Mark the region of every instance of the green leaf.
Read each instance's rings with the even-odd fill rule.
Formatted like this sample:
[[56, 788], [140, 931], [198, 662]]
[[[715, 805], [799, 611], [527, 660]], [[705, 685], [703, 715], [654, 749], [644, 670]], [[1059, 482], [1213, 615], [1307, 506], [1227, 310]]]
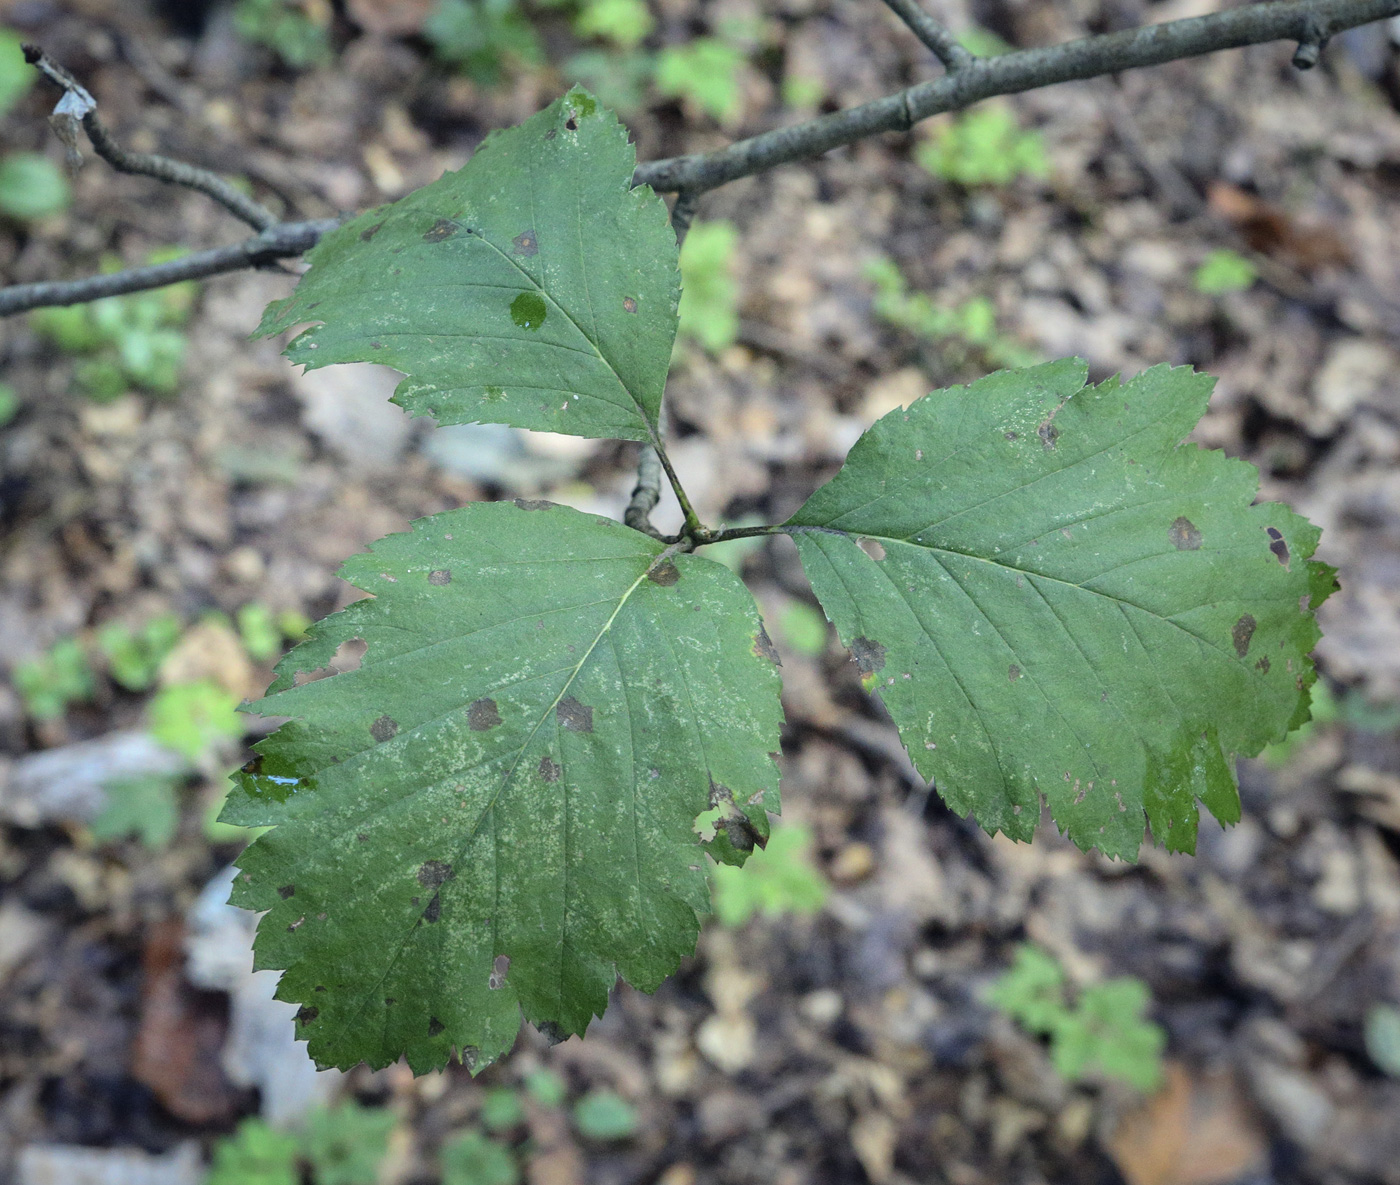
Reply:
[[801, 825], [788, 825], [774, 829], [765, 848], [754, 853], [742, 868], [718, 865], [712, 869], [714, 911], [722, 925], [741, 926], [759, 911], [773, 918], [789, 914], [814, 914], [820, 911], [829, 894], [829, 885], [812, 860], [812, 834]]
[[738, 243], [738, 234], [733, 224], [726, 221], [696, 223], [688, 233], [680, 253], [683, 287], [679, 310], [679, 333], [694, 339], [712, 353], [718, 353], [734, 343], [738, 333], [738, 288], [733, 275], [733, 255]]
[[520, 1176], [516, 1159], [508, 1148], [476, 1131], [465, 1131], [447, 1142], [442, 1150], [443, 1185], [516, 1185]]
[[346, 1102], [334, 1108], [324, 1108], [313, 1112], [308, 1120], [305, 1141], [306, 1155], [314, 1167], [317, 1185], [374, 1185], [378, 1178], [378, 1168], [386, 1153], [389, 1135], [396, 1123], [395, 1113], [381, 1108], [365, 1108], [353, 1102]]
[[311, 266], [291, 298], [270, 305], [258, 332], [268, 335], [314, 319], [321, 323], [294, 339], [287, 356], [309, 368], [350, 361], [382, 362], [405, 373], [394, 399], [412, 413], [431, 415], [441, 423], [491, 422], [579, 435], [656, 441], [659, 409], [675, 333], [678, 295], [677, 251], [664, 205], [648, 187], [630, 188], [636, 155], [623, 126], [578, 88], [519, 126], [491, 134], [464, 167], [386, 207], [366, 213], [328, 236], [308, 255]]
[[[643, 990], [653, 990], [692, 949], [709, 898], [695, 816], [714, 804], [727, 809], [721, 857], [766, 836], [766, 810], [777, 809], [778, 675], [752, 599], [729, 569], [700, 557], [669, 553], [662, 543], [614, 522], [545, 503], [479, 503], [417, 522], [410, 534], [390, 536], [344, 566], [344, 577], [374, 595], [313, 626], [312, 637], [281, 662], [272, 692], [255, 710], [296, 718], [258, 746], [260, 755], [230, 795], [223, 819], [244, 826], [277, 825], [242, 853], [233, 901], [266, 914], [258, 930], [257, 965], [285, 969], [278, 995], [301, 1003], [299, 1029], [320, 1064], [384, 1066], [404, 1053], [415, 1072], [442, 1065], [455, 1053], [478, 1070], [512, 1046], [521, 1014], [554, 1037], [580, 1032], [603, 1010], [618, 973]], [[297, 673], [324, 667], [341, 643], [356, 637], [369, 646], [358, 670], [294, 686]]]
[[662, 95], [684, 98], [715, 118], [724, 121], [736, 116], [741, 109], [742, 97], [739, 75], [745, 61], [744, 54], [738, 49], [716, 38], [701, 37], [684, 46], [667, 46], [658, 56], [655, 69], [655, 86]]
[[481, 1122], [490, 1131], [497, 1132], [514, 1127], [524, 1120], [525, 1112], [516, 1091], [509, 1087], [496, 1087], [486, 1092], [482, 1105]]
[[1194, 285], [1201, 294], [1214, 295], [1245, 290], [1251, 286], [1257, 278], [1257, 268], [1249, 259], [1232, 250], [1218, 249], [1211, 252], [1194, 273]]
[[135, 833], [144, 845], [151, 848], [164, 847], [173, 837], [179, 821], [179, 811], [175, 791], [182, 778], [178, 775], [149, 774], [144, 776], [118, 779], [105, 784], [106, 804], [91, 826], [92, 835], [100, 841], [120, 838]]
[[582, 36], [597, 36], [611, 41], [626, 50], [633, 50], [654, 28], [654, 20], [645, 0], [586, 0], [574, 22], [575, 31]]
[[30, 715], [39, 720], [54, 719], [63, 715], [69, 704], [89, 700], [95, 692], [95, 684], [86, 654], [77, 639], [67, 638], [59, 641], [42, 656], [19, 664], [14, 669], [13, 680]]
[[1307, 688], [1315, 677], [1308, 654], [1319, 635], [1312, 612], [1334, 585], [1331, 568], [1309, 561], [1320, 532], [1278, 503], [1254, 505], [1258, 472], [1245, 463], [1181, 443], [1205, 409], [1212, 380], [1186, 370], [1154, 367], [1128, 382], [1085, 386], [1085, 364], [1072, 360], [987, 377], [971, 386], [936, 392], [884, 417], [858, 441], [843, 468], [788, 523], [814, 589], [871, 689], [878, 689], [916, 765], [956, 810], [1016, 839], [1031, 839], [1044, 797], [1058, 826], [1080, 846], [1131, 859], [1143, 840], [1144, 811], [1157, 841], [1176, 851], [1194, 851], [1199, 800], [1224, 824], [1240, 816], [1232, 756], [1254, 754], [1306, 718]]
[[60, 212], [70, 203], [69, 183], [60, 168], [46, 157], [32, 153], [13, 153], [0, 160], [0, 212], [22, 221], [33, 220]]
[[635, 1134], [638, 1124], [637, 1110], [614, 1091], [599, 1090], [590, 1092], [575, 1104], [574, 1119], [579, 1132], [587, 1138], [600, 1141], [613, 1141], [626, 1139]]
[[530, 1072], [525, 1079], [525, 1087], [534, 1101], [542, 1106], [549, 1107], [556, 1107], [562, 1104], [566, 1097], [567, 1089], [563, 1079], [555, 1072], [546, 1068], [539, 1068]]
[[206, 1185], [297, 1185], [300, 1178], [297, 1168], [297, 1141], [295, 1137], [275, 1130], [258, 1118], [250, 1118], [242, 1121], [234, 1135], [222, 1139], [215, 1144], [211, 1169]]
[[240, 737], [244, 727], [237, 713], [240, 699], [210, 680], [201, 680], [196, 682], [172, 685], [161, 690], [151, 701], [148, 708], [151, 733], [160, 744], [196, 762], [219, 741]]

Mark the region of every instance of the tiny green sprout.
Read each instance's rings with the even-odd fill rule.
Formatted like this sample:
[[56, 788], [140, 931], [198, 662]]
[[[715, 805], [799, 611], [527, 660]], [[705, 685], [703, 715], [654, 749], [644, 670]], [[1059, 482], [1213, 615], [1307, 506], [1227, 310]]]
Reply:
[[1080, 1081], [1099, 1074], [1118, 1079], [1145, 1093], [1159, 1086], [1162, 1074], [1161, 1056], [1165, 1045], [1165, 1031], [1142, 1016], [1150, 1004], [1150, 992], [1140, 980], [1124, 976], [1084, 989], [1073, 1006], [1068, 1002], [1065, 975], [1053, 956], [1030, 943], [1017, 949], [1013, 966], [999, 978], [988, 994], [988, 1002], [1021, 1024], [1027, 1031], [1049, 1037], [1051, 1063], [1067, 1081]]
[[693, 339], [711, 353], [718, 353], [734, 343], [738, 334], [738, 287], [733, 274], [733, 259], [738, 240], [737, 229], [727, 220], [695, 223], [690, 229], [680, 252], [680, 267], [682, 279], [678, 335]]
[[288, 67], [301, 68], [323, 64], [330, 59], [329, 31], [325, 24], [309, 15], [308, 10], [290, 0], [238, 0], [233, 11], [234, 27], [239, 36], [248, 41], [272, 49]]
[[233, 1135], [221, 1139], [214, 1145], [212, 1166], [205, 1185], [299, 1185], [298, 1142], [294, 1136], [276, 1130], [257, 1117], [242, 1121]]
[[8, 113], [31, 88], [37, 76], [36, 72], [25, 62], [22, 47], [22, 39], [9, 29], [0, 29], [0, 118]]
[[657, 56], [654, 79], [657, 91], [664, 96], [681, 98], [722, 122], [737, 116], [741, 107], [740, 71], [745, 63], [744, 54], [738, 49], [717, 38], [701, 37], [685, 45], [667, 47]]
[[162, 745], [196, 762], [221, 741], [235, 739], [242, 735], [243, 725], [237, 710], [240, 699], [209, 679], [172, 685], [161, 690], [148, 704], [148, 716], [152, 735]]
[[742, 867], [718, 864], [711, 869], [713, 907], [718, 920], [726, 927], [741, 926], [759, 912], [771, 918], [789, 914], [810, 915], [820, 911], [829, 895], [829, 884], [811, 859], [812, 835], [805, 827], [794, 823], [774, 828], [765, 848], [754, 851]]
[[824, 652], [828, 638], [828, 624], [825, 616], [804, 601], [792, 600], [784, 607], [778, 618], [778, 629], [784, 641], [800, 654], [810, 657], [817, 657]]
[[13, 674], [13, 681], [30, 715], [38, 721], [60, 718], [71, 704], [89, 700], [95, 692], [95, 684], [86, 654], [77, 639], [69, 638], [58, 641], [41, 657], [16, 665]]
[[654, 26], [654, 20], [644, 0], [584, 0], [574, 22], [575, 31], [583, 37], [598, 37], [612, 42], [624, 50], [634, 50], [650, 33]]
[[347, 1101], [333, 1108], [323, 1108], [312, 1113], [308, 1120], [304, 1140], [305, 1155], [314, 1168], [316, 1185], [376, 1185], [380, 1163], [386, 1154], [389, 1135], [397, 1120], [391, 1111], [379, 1108], [369, 1108]]
[[235, 612], [238, 631], [245, 650], [254, 661], [264, 662], [278, 655], [282, 648], [284, 637], [278, 621], [267, 606], [254, 602], [242, 606]]
[[526, 1116], [516, 1090], [508, 1087], [496, 1087], [486, 1091], [483, 1100], [481, 1114], [481, 1122], [489, 1131], [498, 1132], [517, 1126]]
[[178, 641], [181, 629], [179, 620], [174, 614], [164, 614], [150, 620], [144, 626], [134, 630], [117, 621], [101, 627], [97, 635], [98, 647], [106, 659], [108, 672], [114, 681], [127, 690], [137, 692], [146, 690], [154, 682], [159, 666]]
[[1212, 251], [1199, 266], [1194, 274], [1193, 281], [1198, 292], [1207, 295], [1215, 295], [1246, 290], [1256, 281], [1258, 272], [1254, 264], [1247, 258], [1235, 251], [1223, 248]]
[[20, 406], [19, 398], [13, 388], [8, 383], [0, 383], [0, 429], [12, 421], [18, 413]]
[[783, 102], [786, 106], [799, 110], [808, 110], [815, 109], [826, 94], [826, 85], [820, 78], [793, 72], [784, 75], [781, 92]]
[[574, 1122], [580, 1134], [591, 1140], [602, 1141], [618, 1141], [627, 1139], [634, 1135], [638, 1126], [638, 1116], [635, 1108], [615, 1092], [603, 1089], [590, 1092], [577, 1101], [574, 1110]]
[[444, 1144], [440, 1154], [443, 1185], [516, 1185], [521, 1176], [515, 1156], [510, 1149], [476, 1131], [469, 1130], [460, 1133]]
[[1393, 1005], [1377, 1004], [1369, 1009], [1365, 1017], [1364, 1038], [1367, 1052], [1374, 1064], [1386, 1074], [1395, 1078], [1400, 1078], [1400, 1009]]
[[32, 221], [58, 213], [67, 208], [71, 198], [70, 186], [60, 167], [45, 156], [33, 153], [12, 153], [0, 160], [0, 213], [23, 222]]
[[543, 59], [543, 50], [537, 35], [515, 0], [439, 0], [422, 29], [440, 60], [458, 67], [476, 82], [488, 86], [497, 85], [509, 68], [539, 64]]
[[956, 36], [958, 42], [971, 53], [979, 57], [994, 57], [1011, 51], [1013, 47], [1002, 38], [990, 30], [979, 26], [971, 26]]
[[524, 1083], [526, 1091], [535, 1102], [544, 1107], [557, 1107], [563, 1103], [567, 1094], [567, 1088], [563, 1078], [550, 1069], [542, 1067], [531, 1071], [525, 1076]]
[[174, 836], [179, 820], [179, 811], [176, 790], [181, 780], [180, 775], [148, 774], [137, 777], [116, 779], [103, 785], [107, 803], [91, 825], [91, 832], [96, 840], [103, 842], [135, 834], [147, 848], [164, 848]]
[[311, 625], [310, 619], [303, 613], [293, 608], [279, 613], [277, 618], [278, 626], [286, 640], [290, 642], [299, 642], [305, 640]]
[[916, 151], [916, 161], [935, 176], [967, 188], [983, 185], [1006, 185], [1022, 176], [1045, 177], [1050, 170], [1039, 133], [1022, 130], [1012, 109], [1006, 104], [986, 104], [945, 121]]

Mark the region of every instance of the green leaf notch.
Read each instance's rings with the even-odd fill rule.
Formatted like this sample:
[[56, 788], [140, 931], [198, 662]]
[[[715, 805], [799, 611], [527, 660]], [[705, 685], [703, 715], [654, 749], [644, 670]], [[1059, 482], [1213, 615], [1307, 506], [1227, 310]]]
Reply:
[[287, 356], [309, 368], [354, 361], [382, 362], [406, 374], [393, 399], [415, 415], [431, 415], [444, 424], [489, 422], [571, 434], [659, 442], [658, 416], [676, 329], [679, 294], [678, 252], [663, 201], [648, 187], [631, 188], [636, 153], [619, 121], [577, 88], [517, 127], [491, 133], [465, 166], [391, 204], [363, 214], [329, 235], [307, 256], [311, 266], [290, 298], [270, 305], [257, 332], [270, 335], [307, 322], [319, 322], [292, 341]]
[[782, 528], [793, 535], [814, 589], [871, 688], [879, 691], [919, 772], [933, 780], [953, 809], [1016, 839], [1031, 839], [1044, 798], [1058, 827], [1080, 846], [1132, 859], [1144, 837], [1144, 811], [1156, 841], [1175, 851], [1194, 851], [1200, 800], [1223, 824], [1237, 821], [1240, 809], [1232, 756], [1253, 755], [1307, 718], [1308, 688], [1315, 676], [1308, 654], [1319, 635], [1312, 612], [1334, 587], [1333, 569], [1310, 560], [1319, 530], [1280, 504], [1253, 505], [1258, 473], [1251, 465], [1181, 443], [1204, 412], [1213, 380], [1186, 370], [1157, 366], [1129, 381], [1087, 386], [1085, 364], [1069, 360], [988, 377], [968, 387], [938, 391], [882, 418], [856, 443], [843, 468]]
[[[346, 562], [342, 575], [374, 596], [326, 619], [279, 665], [277, 680], [256, 711], [294, 718], [263, 743], [231, 795], [222, 819], [243, 826], [276, 825], [242, 854], [233, 903], [265, 912], [256, 946], [258, 966], [285, 969], [278, 996], [302, 1004], [297, 1025], [319, 1064], [382, 1066], [405, 1054], [416, 1073], [444, 1064], [454, 1053], [479, 1069], [512, 1047], [521, 1014], [552, 1036], [580, 1033], [603, 1008], [618, 973], [642, 990], [654, 990], [691, 950], [709, 901], [697, 815], [719, 805], [724, 827], [708, 850], [733, 862], [767, 834], [766, 811], [777, 810], [778, 674], [752, 598], [730, 570], [610, 521], [546, 503], [482, 503], [425, 519]], [[357, 671], [305, 682], [346, 641], [359, 638], [369, 647]]]

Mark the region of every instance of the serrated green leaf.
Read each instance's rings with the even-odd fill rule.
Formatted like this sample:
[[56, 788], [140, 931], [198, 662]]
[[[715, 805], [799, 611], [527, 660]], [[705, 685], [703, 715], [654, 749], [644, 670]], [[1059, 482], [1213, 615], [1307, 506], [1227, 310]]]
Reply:
[[393, 399], [415, 415], [431, 415], [444, 424], [487, 422], [587, 436], [656, 441], [659, 409], [676, 329], [679, 292], [676, 245], [662, 200], [646, 187], [630, 188], [636, 154], [622, 125], [579, 88], [517, 127], [491, 134], [464, 167], [388, 206], [366, 213], [326, 237], [307, 257], [311, 265], [292, 297], [269, 306], [258, 333], [277, 333], [309, 320], [321, 323], [294, 339], [287, 356], [309, 368], [350, 361], [382, 362], [405, 374]]
[[[266, 913], [256, 945], [259, 967], [285, 968], [278, 996], [302, 1004], [298, 1027], [320, 1064], [389, 1063], [405, 1053], [415, 1072], [444, 1064], [455, 1051], [478, 1069], [512, 1046], [521, 1014], [554, 1036], [578, 1033], [602, 1010], [618, 973], [639, 988], [652, 991], [692, 948], [709, 898], [695, 816], [714, 804], [725, 805], [731, 848], [766, 832], [765, 808], [775, 811], [780, 681], [752, 598], [729, 569], [700, 557], [669, 553], [663, 544], [619, 524], [547, 503], [479, 503], [421, 521], [345, 564], [344, 577], [375, 595], [313, 626], [311, 638], [282, 661], [272, 693], [255, 710], [296, 718], [258, 746], [260, 756], [230, 795], [223, 820], [245, 826], [276, 825], [242, 854], [233, 902]], [[369, 646], [357, 670], [295, 686], [297, 673], [323, 667], [341, 643], [357, 637]]]
[[1248, 464], [1180, 443], [1204, 411], [1212, 380], [1184, 369], [1154, 367], [1128, 382], [1085, 386], [1085, 364], [1072, 360], [990, 376], [968, 387], [938, 391], [884, 417], [858, 441], [843, 468], [788, 523], [814, 588], [870, 688], [879, 690], [920, 773], [934, 780], [952, 808], [1016, 839], [1031, 838], [1044, 796], [1059, 827], [1080, 845], [1131, 858], [1144, 838], [1144, 811], [1157, 841], [1172, 850], [1194, 851], [1199, 799], [1224, 824], [1239, 819], [1233, 760], [1284, 736], [1314, 677], [1308, 654], [1319, 635], [1311, 612], [1335, 583], [1327, 566], [1309, 562], [1320, 532], [1279, 504], [1253, 505], [1258, 473]]

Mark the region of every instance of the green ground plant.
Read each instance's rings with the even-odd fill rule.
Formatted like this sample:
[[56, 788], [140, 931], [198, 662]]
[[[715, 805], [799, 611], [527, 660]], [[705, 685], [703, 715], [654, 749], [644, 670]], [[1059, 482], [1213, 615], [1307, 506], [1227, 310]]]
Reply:
[[[20, 222], [27, 222], [59, 213], [68, 207], [71, 195], [68, 181], [60, 167], [47, 157], [36, 153], [16, 152], [0, 156], [0, 214]], [[0, 119], [8, 114], [29, 91], [34, 81], [34, 73], [24, 61], [20, 38], [8, 30], [0, 29]]]
[[257, 1118], [244, 1119], [234, 1134], [215, 1143], [211, 1169], [204, 1185], [301, 1185], [304, 1179], [312, 1185], [376, 1185], [388, 1145], [388, 1137], [396, 1122], [393, 1112], [382, 1108], [370, 1108], [348, 1101], [335, 1106], [314, 1109], [300, 1129], [281, 1132]]
[[811, 915], [820, 911], [829, 896], [830, 886], [813, 860], [813, 837], [808, 829], [800, 825], [788, 824], [773, 829], [765, 847], [753, 853], [743, 867], [715, 864], [711, 870], [714, 913], [720, 924], [729, 927], [739, 927], [758, 914], [773, 918], [789, 915]]
[[1230, 249], [1218, 249], [1211, 252], [1195, 271], [1193, 278], [1194, 285], [1199, 292], [1206, 295], [1216, 295], [1248, 289], [1257, 279], [1257, 268], [1249, 259]]
[[[1241, 814], [1232, 758], [1256, 753], [1307, 719], [1316, 608], [1335, 586], [1333, 570], [1311, 560], [1319, 531], [1283, 506], [1256, 503], [1256, 470], [1182, 442], [1205, 410], [1211, 379], [1167, 366], [1093, 385], [1074, 358], [1004, 372], [926, 396], [876, 422], [852, 448], [842, 469], [785, 522], [727, 530], [702, 523], [666, 453], [660, 411], [680, 317], [680, 258], [663, 203], [632, 180], [636, 161], [624, 128], [578, 88], [516, 128], [492, 134], [462, 170], [348, 222], [320, 240], [293, 295], [269, 307], [261, 333], [304, 328], [287, 350], [303, 366], [374, 360], [404, 375], [394, 400], [413, 414], [639, 442], [657, 451], [684, 519], [672, 537], [540, 501], [477, 503], [425, 519], [346, 562], [343, 577], [373, 595], [320, 622], [285, 660], [257, 712], [289, 718], [237, 777], [222, 819], [269, 830], [242, 852], [233, 901], [265, 914], [257, 936], [260, 965], [285, 969], [279, 995], [302, 1004], [296, 1025], [321, 1064], [407, 1062], [419, 1072], [458, 1058], [477, 1070], [511, 1048], [523, 1016], [554, 1038], [584, 1031], [619, 976], [650, 991], [690, 952], [711, 898], [704, 859], [737, 867], [771, 844], [781, 717], [777, 653], [744, 584], [704, 549], [731, 540], [785, 534], [796, 546], [814, 593], [869, 689], [881, 698], [918, 772], [987, 831], [1030, 840], [1046, 802], [1058, 828], [1081, 847], [1132, 860], [1148, 833], [1170, 851], [1193, 852], [1202, 806], [1225, 825]], [[1134, 1074], [1107, 1052], [1109, 1036], [1143, 1056], [1130, 988], [1086, 991], [1055, 1030], [1063, 1066]], [[358, 670], [307, 682], [351, 638], [368, 645]]]
[[87, 655], [78, 639], [68, 638], [60, 640], [41, 656], [18, 664], [14, 669], [12, 678], [30, 716], [37, 720], [50, 720], [62, 717], [70, 705], [90, 700], [97, 688]]
[[711, 353], [719, 353], [734, 343], [738, 335], [738, 286], [734, 276], [734, 257], [738, 239], [737, 231], [732, 223], [720, 220], [698, 223], [691, 228], [681, 249], [679, 262], [682, 284], [679, 312], [678, 340], [687, 339], [695, 342]]
[[990, 103], [942, 121], [915, 151], [915, 160], [933, 175], [966, 188], [1007, 185], [1021, 177], [1046, 177], [1050, 168], [1041, 137], [1036, 132], [1023, 130], [1010, 106], [1002, 103]]
[[244, 40], [272, 49], [287, 66], [299, 69], [323, 64], [331, 59], [329, 24], [331, 9], [329, 3], [304, 3], [299, 0], [237, 0], [233, 10], [234, 28]]
[[1082, 1081], [1104, 1076], [1122, 1080], [1139, 1091], [1150, 1092], [1161, 1084], [1166, 1032], [1143, 1016], [1150, 1004], [1150, 992], [1140, 980], [1125, 976], [1083, 988], [1073, 998], [1059, 963], [1041, 948], [1026, 943], [1017, 949], [1013, 966], [993, 985], [987, 1001], [1034, 1034], [1048, 1038], [1051, 1061], [1057, 1071], [1068, 1081]]

